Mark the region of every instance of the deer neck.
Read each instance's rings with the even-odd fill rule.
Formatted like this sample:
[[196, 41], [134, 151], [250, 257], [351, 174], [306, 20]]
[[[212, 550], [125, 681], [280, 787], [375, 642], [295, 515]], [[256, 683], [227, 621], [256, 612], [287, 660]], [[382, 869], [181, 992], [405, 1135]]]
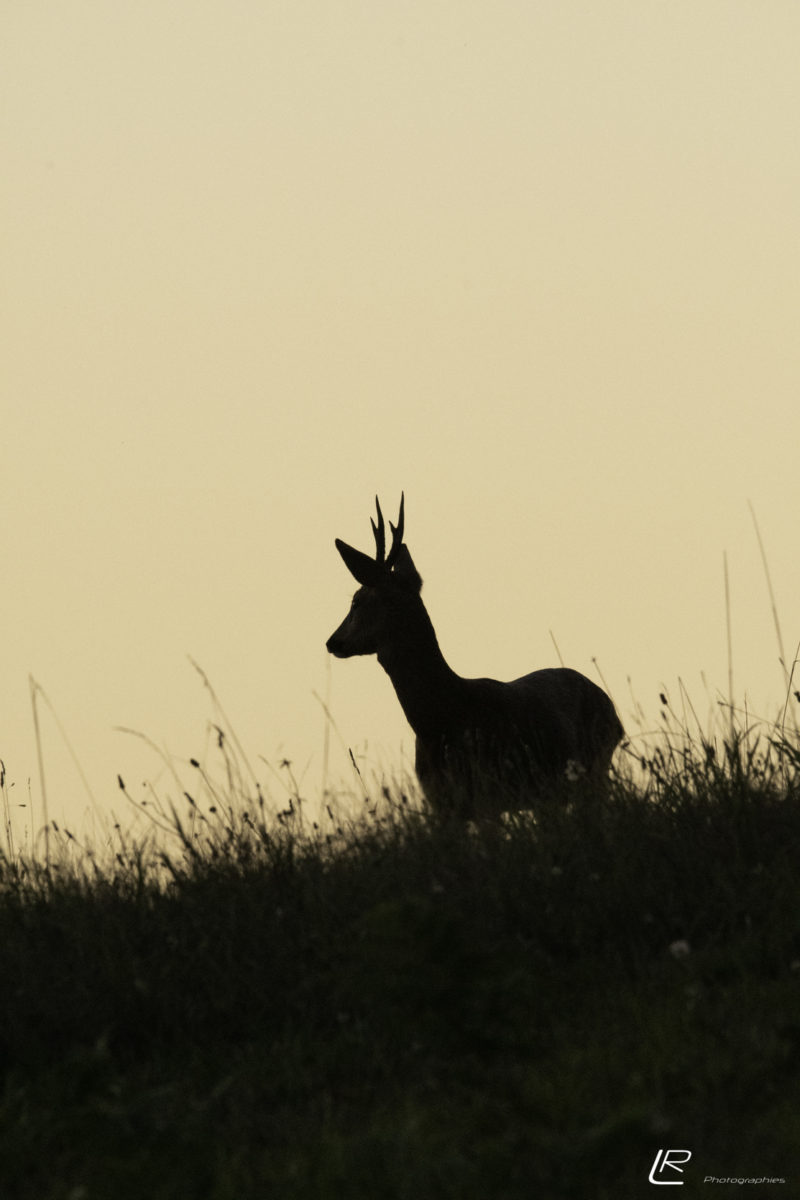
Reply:
[[403, 629], [401, 633], [379, 649], [378, 659], [390, 678], [409, 724], [418, 737], [431, 736], [441, 729], [443, 716], [452, 710], [461, 681], [459, 676], [450, 668], [441, 652], [432, 623], [424, 607], [421, 603], [420, 609]]

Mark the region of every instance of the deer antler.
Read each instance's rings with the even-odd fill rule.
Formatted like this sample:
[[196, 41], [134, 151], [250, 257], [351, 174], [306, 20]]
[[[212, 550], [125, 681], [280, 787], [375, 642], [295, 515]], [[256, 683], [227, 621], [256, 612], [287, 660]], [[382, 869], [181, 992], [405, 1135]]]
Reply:
[[385, 559], [385, 524], [378, 497], [376, 496], [376, 503], [378, 523], [371, 519], [371, 524], [375, 539], [376, 545], [376, 564], [383, 566]]
[[339, 539], [335, 539], [335, 544], [352, 575], [363, 585], [373, 587], [380, 586], [395, 565], [403, 545], [404, 511], [404, 497], [402, 493], [397, 527], [390, 522], [392, 537], [392, 544], [387, 558], [386, 551], [385, 523], [378, 499], [376, 496], [377, 521], [370, 519], [376, 543], [376, 555], [374, 559], [368, 555], [350, 546]]
[[386, 560], [386, 567], [389, 571], [394, 565], [402, 547], [404, 527], [404, 493], [401, 493], [401, 499], [397, 526], [390, 522], [390, 527], [392, 534], [392, 543], [389, 554]]

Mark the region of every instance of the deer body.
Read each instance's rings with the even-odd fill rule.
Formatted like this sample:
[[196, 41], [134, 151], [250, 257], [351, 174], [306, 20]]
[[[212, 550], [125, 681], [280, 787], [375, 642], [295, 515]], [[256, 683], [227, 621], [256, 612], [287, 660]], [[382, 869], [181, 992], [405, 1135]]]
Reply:
[[571, 771], [599, 778], [605, 776], [623, 731], [613, 705], [606, 693], [577, 671], [565, 668], [539, 670], [508, 683], [486, 678], [463, 678], [452, 670], [444, 658], [420, 594], [422, 581], [403, 541], [403, 500], [388, 559], [385, 555], [383, 518], [378, 504], [378, 524], [372, 523], [378, 551], [374, 560], [337, 539], [336, 545], [349, 570], [362, 585], [354, 596], [349, 614], [327, 642], [327, 649], [339, 658], [375, 653], [390, 678], [407, 719], [416, 736], [416, 772], [429, 805], [438, 812], [455, 811], [470, 817], [511, 808], [530, 807], [544, 786]]

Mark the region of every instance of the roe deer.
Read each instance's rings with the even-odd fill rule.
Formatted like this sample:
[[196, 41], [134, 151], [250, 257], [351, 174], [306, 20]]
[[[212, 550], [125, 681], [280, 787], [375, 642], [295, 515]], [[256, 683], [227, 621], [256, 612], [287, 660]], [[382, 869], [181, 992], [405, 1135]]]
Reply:
[[586, 775], [599, 782], [606, 778], [613, 753], [624, 732], [611, 700], [604, 691], [576, 670], [562, 668], [537, 670], [512, 682], [459, 677], [445, 661], [420, 593], [422, 582], [403, 539], [405, 502], [402, 495], [397, 526], [390, 523], [392, 542], [387, 555], [384, 519], [376, 496], [377, 522], [371, 521], [377, 550], [374, 559], [336, 538], [336, 548], [361, 587], [355, 592], [349, 613], [327, 642], [327, 650], [338, 658], [375, 654], [390, 678], [407, 719], [416, 736], [416, 773], [431, 810], [471, 817], [533, 806], [538, 792], [559, 778]]

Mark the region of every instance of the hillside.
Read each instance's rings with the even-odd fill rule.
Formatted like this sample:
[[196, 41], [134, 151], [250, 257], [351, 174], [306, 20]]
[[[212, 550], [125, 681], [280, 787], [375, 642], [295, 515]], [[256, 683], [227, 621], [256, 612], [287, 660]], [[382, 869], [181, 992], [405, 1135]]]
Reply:
[[780, 1196], [800, 1195], [800, 798], [795, 751], [760, 745], [714, 753], [710, 746], [644, 763], [644, 783], [618, 780], [606, 797], [564, 792], [530, 814], [478, 828], [430, 821], [389, 788], [361, 821], [308, 830], [291, 813], [268, 821], [258, 804], [242, 801], [179, 820], [168, 856], [151, 844], [122, 844], [105, 864], [55, 839], [49, 866], [5, 855], [0, 894], [0, 1196], [40, 1200], [345, 1197], [388, 1200], [637, 1197], [649, 1194], [648, 1173], [663, 1146], [691, 1149], [683, 1196], [698, 1195], [704, 1175], [785, 1178]]

